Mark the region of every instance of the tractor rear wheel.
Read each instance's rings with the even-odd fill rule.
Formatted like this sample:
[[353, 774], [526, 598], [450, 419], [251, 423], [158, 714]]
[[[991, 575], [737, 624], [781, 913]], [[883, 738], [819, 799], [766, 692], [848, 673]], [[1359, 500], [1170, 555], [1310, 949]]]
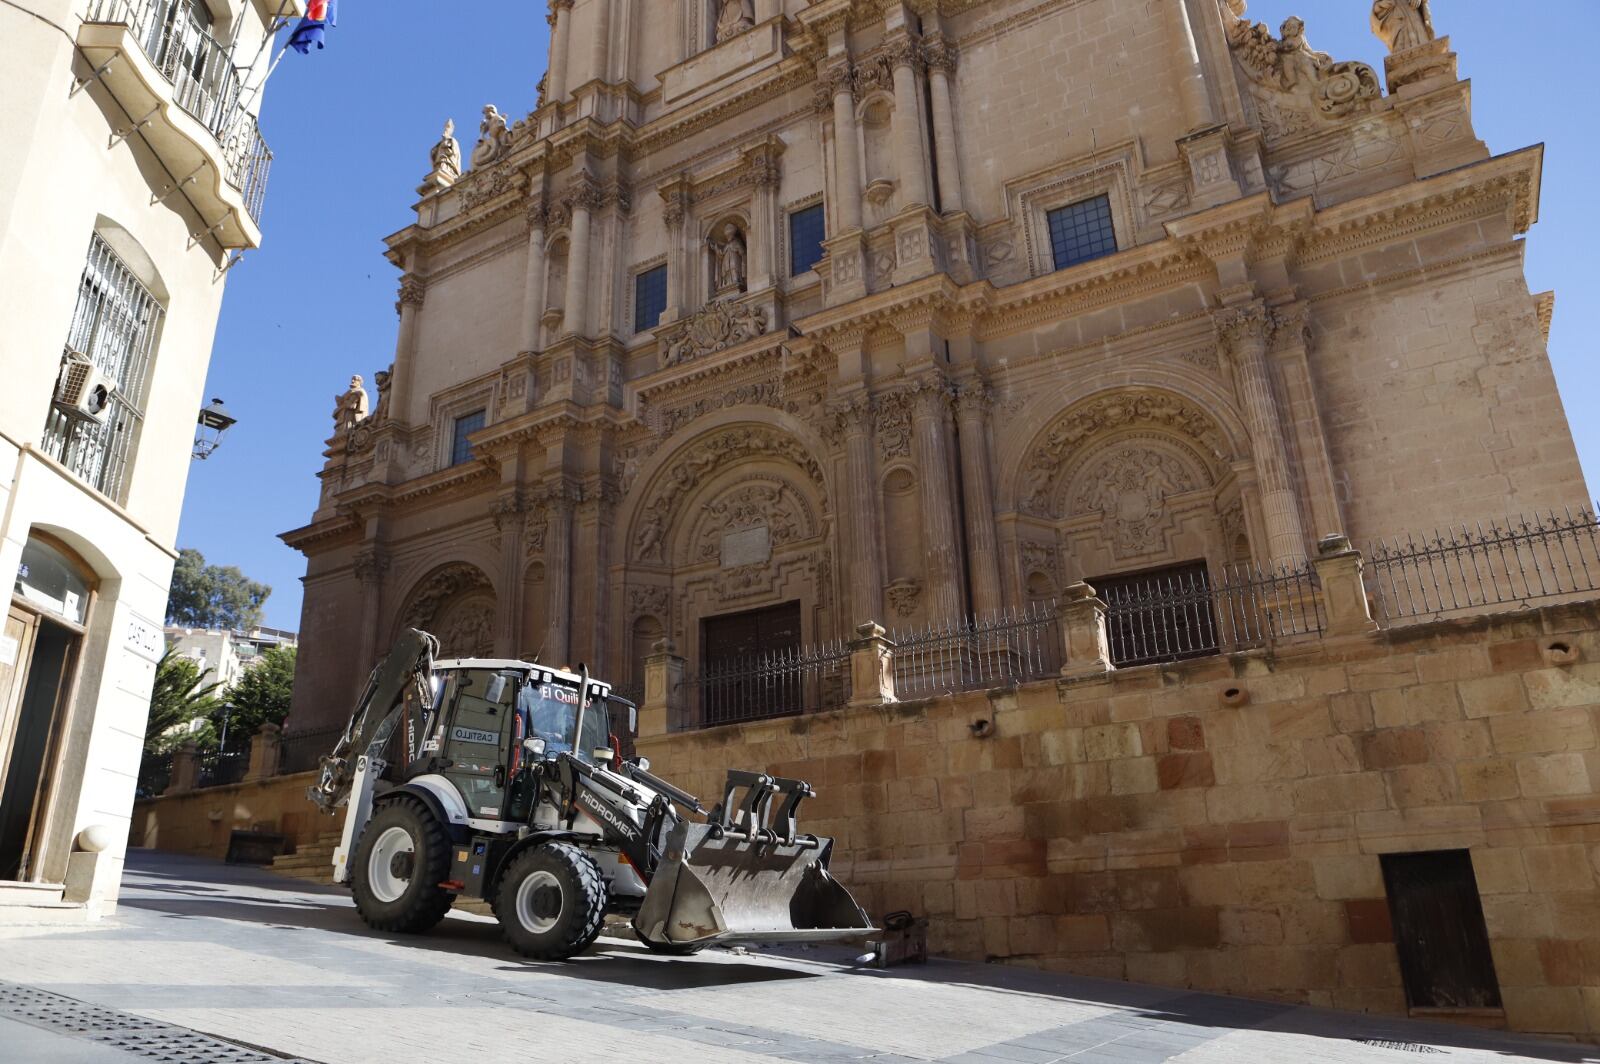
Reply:
[[400, 798], [383, 804], [367, 824], [357, 848], [352, 874], [352, 889], [356, 907], [363, 920], [376, 930], [416, 934], [434, 927], [452, 906], [455, 896], [438, 886], [449, 877], [450, 843], [443, 827], [423, 803], [413, 798]]
[[603, 923], [607, 898], [605, 883], [595, 862], [577, 846], [553, 841], [518, 854], [500, 880], [492, 905], [507, 939], [519, 953], [537, 960], [565, 960], [585, 950], [599, 934]]

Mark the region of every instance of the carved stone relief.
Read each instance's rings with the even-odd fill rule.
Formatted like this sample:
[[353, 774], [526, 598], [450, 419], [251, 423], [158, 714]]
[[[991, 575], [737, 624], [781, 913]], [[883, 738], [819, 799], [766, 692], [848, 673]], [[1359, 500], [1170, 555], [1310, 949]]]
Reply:
[[495, 631], [493, 598], [473, 597], [449, 606], [433, 624], [440, 646], [440, 656], [444, 658], [461, 657], [476, 657], [485, 658], [494, 656]]
[[908, 457], [910, 453], [912, 433], [912, 410], [908, 395], [902, 391], [878, 396], [874, 403], [874, 424], [881, 455], [885, 460]]
[[1196, 475], [1174, 456], [1152, 447], [1134, 444], [1118, 447], [1091, 462], [1076, 477], [1066, 510], [1070, 515], [1101, 512], [1107, 536], [1119, 558], [1157, 552], [1163, 545], [1162, 531], [1169, 522], [1166, 502], [1170, 496], [1198, 488]]
[[1309, 129], [1318, 121], [1342, 119], [1365, 111], [1382, 95], [1379, 81], [1372, 67], [1358, 62], [1335, 62], [1330, 55], [1314, 50], [1307, 41], [1304, 21], [1292, 16], [1284, 21], [1276, 38], [1265, 24], [1244, 19], [1246, 0], [1227, 0], [1232, 17], [1227, 29], [1229, 43], [1239, 64], [1252, 83], [1252, 94], [1267, 138], [1281, 139]]
[[885, 589], [885, 597], [890, 607], [897, 616], [904, 618], [914, 616], [918, 609], [922, 587], [918, 581], [911, 579], [900, 579], [890, 583]]
[[428, 630], [437, 623], [442, 615], [442, 608], [456, 599], [469, 597], [493, 599], [492, 584], [482, 571], [471, 565], [461, 563], [448, 566], [436, 572], [413, 592], [403, 618], [402, 627]]
[[663, 366], [672, 366], [722, 351], [764, 334], [767, 330], [766, 312], [763, 308], [730, 300], [720, 300], [709, 304], [682, 322], [657, 330]]

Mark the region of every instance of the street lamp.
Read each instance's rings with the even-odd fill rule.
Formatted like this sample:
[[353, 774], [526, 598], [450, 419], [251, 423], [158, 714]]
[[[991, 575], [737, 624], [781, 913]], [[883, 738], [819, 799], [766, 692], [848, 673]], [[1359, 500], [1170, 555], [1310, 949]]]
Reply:
[[210, 457], [220, 445], [223, 436], [229, 428], [235, 424], [237, 419], [230, 415], [219, 398], [213, 398], [210, 404], [201, 410], [198, 417], [198, 428], [194, 441], [192, 457], [199, 460], [204, 460]]

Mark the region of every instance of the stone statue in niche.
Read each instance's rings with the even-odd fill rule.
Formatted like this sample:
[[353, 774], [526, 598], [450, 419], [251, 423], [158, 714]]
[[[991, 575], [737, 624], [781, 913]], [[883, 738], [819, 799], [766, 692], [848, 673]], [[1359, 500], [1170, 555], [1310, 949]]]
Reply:
[[755, 21], [752, 0], [720, 0], [720, 7], [716, 25], [715, 42], [719, 44], [754, 27]]
[[455, 122], [451, 119], [446, 122], [440, 139], [430, 151], [431, 171], [424, 180], [421, 191], [446, 188], [452, 184], [460, 177], [462, 159], [460, 145], [454, 136]]
[[369, 420], [375, 424], [381, 422], [388, 417], [390, 391], [393, 369], [393, 363], [388, 369], [377, 371], [374, 376], [378, 397]]
[[511, 134], [505, 117], [501, 115], [493, 104], [487, 104], [483, 110], [483, 119], [480, 125], [480, 138], [472, 153], [471, 164], [475, 167], [480, 167], [496, 161], [510, 150]]
[[335, 398], [336, 405], [333, 416], [335, 423], [335, 435], [348, 432], [367, 417], [369, 397], [363, 386], [363, 378], [359, 375], [352, 375], [349, 390]]
[[1372, 30], [1384, 43], [1391, 54], [1415, 48], [1434, 40], [1436, 35], [1431, 14], [1430, 0], [1375, 0], [1371, 13]]
[[714, 266], [714, 291], [717, 296], [739, 293], [745, 289], [747, 253], [744, 237], [737, 224], [730, 222], [723, 227], [720, 241], [715, 236], [710, 241]]

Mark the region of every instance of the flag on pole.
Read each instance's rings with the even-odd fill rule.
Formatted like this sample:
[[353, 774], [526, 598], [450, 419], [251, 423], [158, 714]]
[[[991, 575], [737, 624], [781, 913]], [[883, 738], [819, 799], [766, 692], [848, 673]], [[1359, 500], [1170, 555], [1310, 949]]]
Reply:
[[325, 46], [325, 32], [328, 27], [337, 25], [336, 16], [336, 0], [308, 0], [307, 14], [296, 26], [292, 32], [287, 46], [302, 54], [308, 54], [313, 46], [321, 51]]

